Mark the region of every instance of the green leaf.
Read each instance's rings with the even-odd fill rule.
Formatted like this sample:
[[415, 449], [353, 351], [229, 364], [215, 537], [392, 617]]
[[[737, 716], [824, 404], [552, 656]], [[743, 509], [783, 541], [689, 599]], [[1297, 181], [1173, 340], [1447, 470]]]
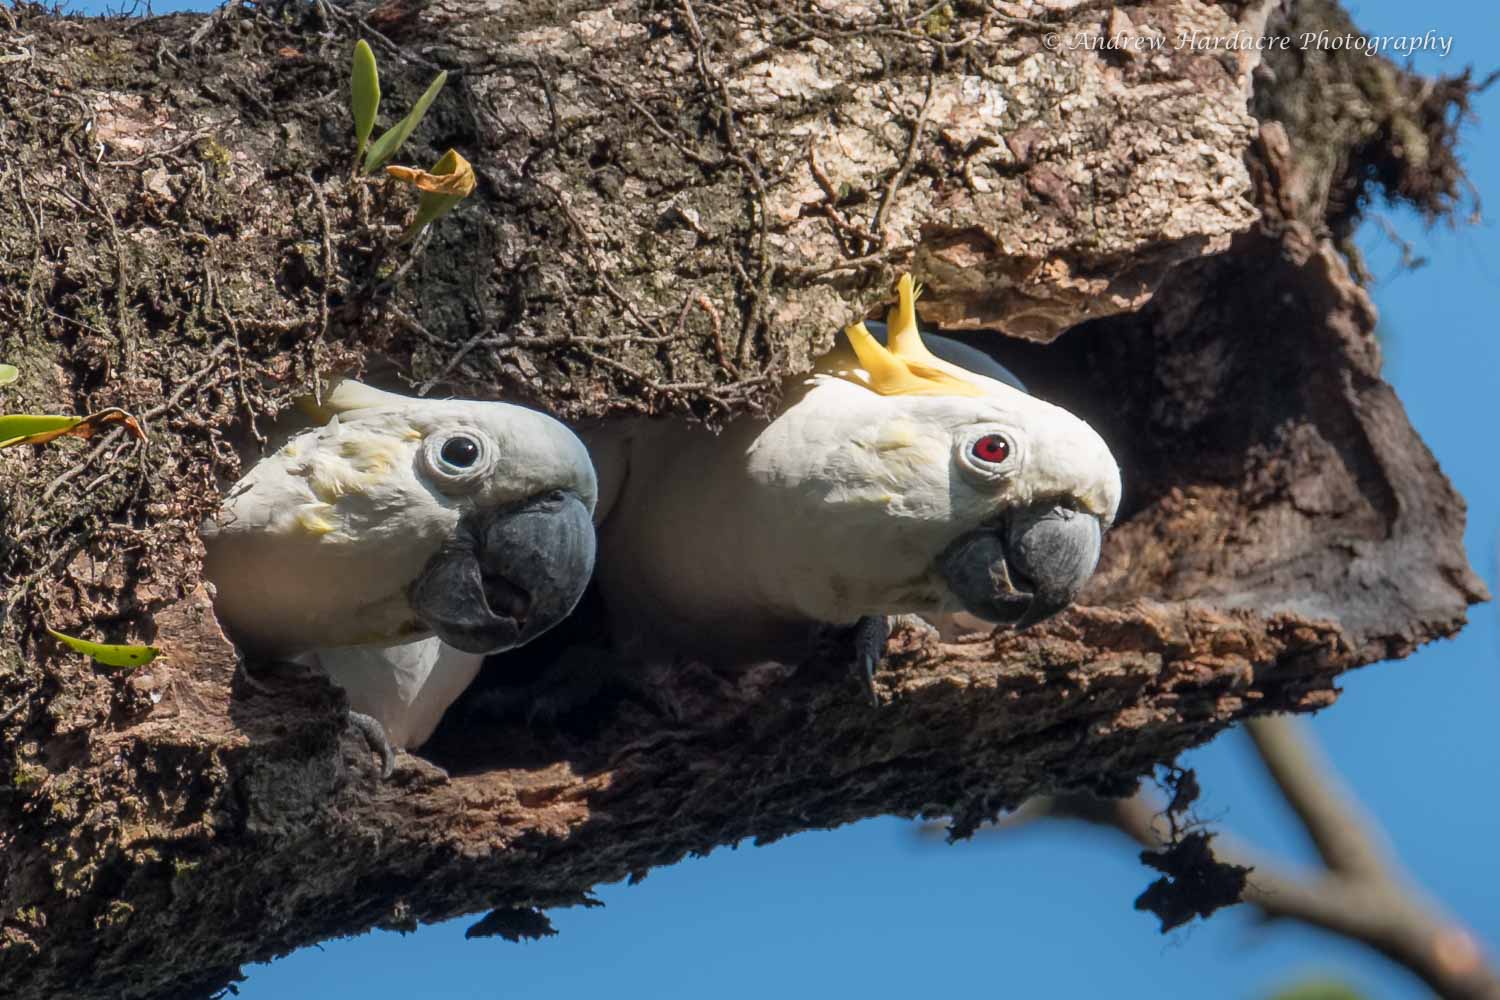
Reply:
[[372, 143], [367, 153], [364, 169], [365, 174], [372, 173], [394, 156], [419, 124], [447, 80], [447, 73], [443, 70], [432, 82], [408, 115]]
[[48, 633], [56, 639], [75, 651], [91, 657], [102, 664], [123, 667], [138, 667], [150, 662], [160, 655], [161, 650], [154, 646], [115, 645], [101, 644], [69, 636], [48, 628]]
[[82, 418], [74, 416], [34, 415], [0, 415], [0, 448], [27, 443], [39, 435], [52, 434], [65, 434], [82, 422]]
[[0, 415], [0, 449], [23, 444], [43, 444], [63, 435], [90, 437], [105, 426], [119, 424], [139, 439], [145, 440], [145, 433], [133, 416], [118, 408], [110, 408], [84, 417], [55, 415]]
[[0, 363], [0, 386], [7, 385], [15, 382], [19, 376], [19, 372], [17, 368], [8, 364]]
[[369, 45], [362, 39], [355, 44], [351, 81], [351, 103], [357, 140], [356, 163], [364, 152], [373, 129], [381, 97], [378, 72], [374, 55]]

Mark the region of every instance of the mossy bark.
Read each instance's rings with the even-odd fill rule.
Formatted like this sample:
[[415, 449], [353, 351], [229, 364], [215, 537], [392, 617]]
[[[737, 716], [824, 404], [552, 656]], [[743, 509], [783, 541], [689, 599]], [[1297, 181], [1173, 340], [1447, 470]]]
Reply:
[[[390, 0], [377, 6], [264, 3], [205, 17], [88, 21], [0, 7], [0, 356], [23, 373], [0, 397], [6, 410], [80, 412], [118, 404], [144, 417], [152, 434], [0, 452], [0, 846], [0, 976], [10, 997], [201, 996], [233, 980], [240, 966], [329, 936], [491, 910], [478, 931], [522, 935], [546, 928], [536, 909], [584, 900], [590, 887], [725, 844], [887, 814], [956, 816], [957, 833], [1035, 793], [1072, 788], [1125, 792], [1142, 773], [1248, 714], [1328, 705], [1339, 673], [1455, 632], [1483, 590], [1462, 554], [1463, 508], [1380, 375], [1374, 310], [1340, 249], [1364, 199], [1382, 193], [1445, 214], [1463, 183], [1451, 151], [1467, 80], [1423, 81], [1367, 56], [1179, 48], [1178, 35], [1286, 30], [1274, 3], [952, 3], [917, 17], [898, 6], [637, 0], [505, 5]], [[568, 726], [447, 727], [430, 751], [450, 777], [409, 756], [388, 784], [347, 722], [342, 696], [318, 680], [282, 684], [270, 695], [232, 684], [234, 654], [213, 619], [194, 528], [272, 418], [321, 374], [347, 369], [422, 389], [525, 400], [576, 421], [642, 413], [717, 423], [760, 416], [848, 321], [875, 308], [907, 267], [924, 279], [923, 321], [980, 337], [1053, 398], [1099, 426], [1126, 470], [1127, 502], [1082, 606], [1030, 631], [946, 646], [898, 633], [881, 684], [889, 704], [871, 712], [833, 663], [764, 667], [731, 676], [693, 664], [653, 672], [651, 706], [625, 699]], [[402, 114], [439, 66], [453, 77], [402, 161], [426, 166], [451, 145], [475, 163], [481, 187], [415, 249], [396, 244], [413, 199], [385, 182], [354, 178], [346, 93], [351, 44], [361, 35], [376, 45], [388, 105]], [[163, 647], [164, 658], [133, 674], [84, 664], [44, 638], [43, 624]], [[1164, 39], [1142, 53], [1076, 47], [1098, 33]], [[1336, 5], [1303, 3], [1297, 24], [1343, 24]]]

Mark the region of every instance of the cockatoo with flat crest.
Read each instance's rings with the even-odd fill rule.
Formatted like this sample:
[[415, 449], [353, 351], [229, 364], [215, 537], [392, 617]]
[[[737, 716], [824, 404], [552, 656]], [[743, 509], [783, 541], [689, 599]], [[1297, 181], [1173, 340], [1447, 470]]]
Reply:
[[924, 345], [914, 316], [917, 291], [909, 275], [901, 279], [884, 346], [860, 322], [846, 329], [848, 343], [822, 360], [813, 374], [789, 387], [781, 410], [770, 423], [741, 419], [719, 435], [686, 424], [643, 420], [609, 424], [584, 435], [600, 477], [598, 584], [618, 650], [637, 657], [687, 656], [725, 664], [804, 656], [819, 626], [856, 626], [857, 664], [873, 699], [873, 671], [888, 633], [888, 615], [968, 612], [986, 621], [1025, 627], [1067, 607], [1091, 575], [1122, 494], [1119, 470], [1104, 440], [1080, 418], [1017, 387], [935, 357]]
[[[205, 573], [216, 589], [215, 609], [234, 642], [251, 655], [298, 660], [325, 668], [347, 691], [357, 720], [391, 765], [388, 731], [404, 746], [417, 746], [477, 671], [482, 654], [517, 648], [568, 616], [585, 589], [594, 563], [597, 483], [587, 452], [573, 431], [544, 414], [500, 402], [413, 399], [343, 380], [314, 409], [324, 423], [297, 434], [247, 472], [200, 531], [206, 546]], [[438, 656], [429, 636], [465, 657]]]

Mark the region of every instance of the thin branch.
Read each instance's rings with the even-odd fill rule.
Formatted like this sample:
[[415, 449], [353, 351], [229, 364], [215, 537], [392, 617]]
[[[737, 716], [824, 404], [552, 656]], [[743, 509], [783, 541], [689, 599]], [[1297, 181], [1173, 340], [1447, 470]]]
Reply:
[[878, 245], [870, 249], [883, 249], [889, 244], [889, 237], [885, 230], [889, 212], [900, 188], [905, 182], [918, 159], [922, 135], [935, 91], [935, 76], [929, 71], [923, 102], [914, 121], [909, 141], [901, 162], [888, 181], [871, 224], [871, 228], [878, 239]]
[[[1257, 750], [1281, 795], [1296, 813], [1328, 866], [1315, 873], [1292, 872], [1228, 835], [1220, 834], [1212, 844], [1217, 861], [1253, 868], [1242, 898], [1270, 919], [1293, 919], [1367, 945], [1420, 978], [1438, 995], [1449, 1000], [1500, 1000], [1500, 978], [1475, 935], [1417, 889], [1390, 853], [1377, 848], [1380, 832], [1342, 788], [1338, 776], [1321, 756], [1304, 727], [1291, 718], [1264, 717], [1245, 723]], [[1142, 794], [1128, 799], [1105, 801], [1086, 796], [1062, 796], [1031, 802], [1000, 828], [1009, 830], [1043, 818], [1080, 820], [1113, 828], [1147, 850], [1162, 850], [1170, 844], [1163, 808]]]
[[1298, 816], [1326, 866], [1333, 871], [1351, 875], [1359, 873], [1381, 874], [1389, 871], [1394, 862], [1369, 833], [1374, 827], [1373, 819], [1365, 815], [1303, 728], [1290, 717], [1266, 717], [1246, 723], [1246, 730], [1277, 789]]

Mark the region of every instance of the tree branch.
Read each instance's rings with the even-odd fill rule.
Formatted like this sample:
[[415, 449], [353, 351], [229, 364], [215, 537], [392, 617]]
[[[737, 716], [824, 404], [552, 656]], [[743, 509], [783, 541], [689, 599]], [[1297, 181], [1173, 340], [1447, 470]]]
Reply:
[[1362, 814], [1349, 793], [1294, 719], [1271, 716], [1248, 723], [1245, 728], [1274, 784], [1298, 817], [1328, 868], [1337, 873], [1373, 875], [1388, 870], [1390, 861], [1371, 835], [1372, 822]]
[[[1277, 788], [1318, 847], [1327, 867], [1321, 872], [1296, 874], [1225, 833], [1215, 835], [1212, 851], [1217, 862], [1252, 868], [1242, 898], [1268, 918], [1296, 920], [1364, 944], [1412, 972], [1446, 1000], [1495, 1000], [1500, 997], [1500, 973], [1489, 963], [1475, 935], [1415, 889], [1394, 858], [1374, 847], [1380, 833], [1342, 788], [1337, 774], [1323, 761], [1304, 724], [1286, 717], [1261, 717], [1244, 723], [1256, 750]], [[1104, 801], [1085, 796], [1056, 796], [1028, 805], [1017, 824], [1049, 817], [1080, 820], [1114, 828], [1148, 851], [1162, 851], [1171, 846], [1162, 808], [1143, 793], [1127, 799]]]

